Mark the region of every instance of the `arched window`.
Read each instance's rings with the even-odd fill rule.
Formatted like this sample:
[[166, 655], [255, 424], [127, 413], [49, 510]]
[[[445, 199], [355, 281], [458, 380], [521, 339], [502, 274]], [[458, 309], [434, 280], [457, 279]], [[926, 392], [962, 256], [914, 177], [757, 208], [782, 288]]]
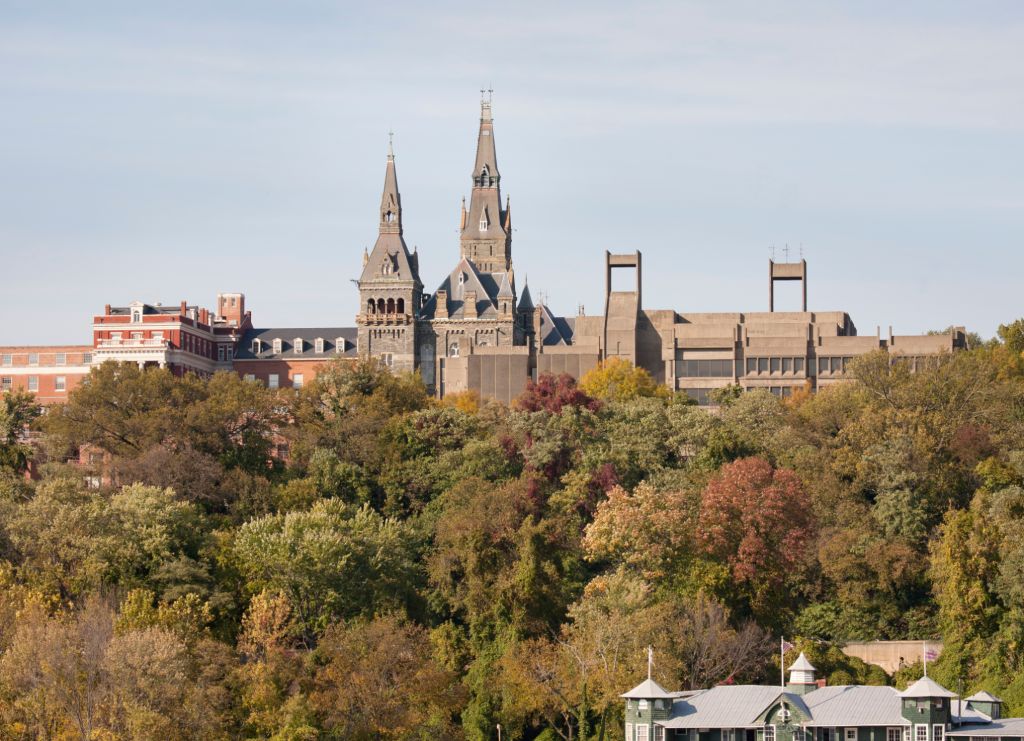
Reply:
[[377, 313], [381, 314], [385, 314], [385, 300], [382, 298], [377, 300]]
[[387, 314], [395, 314], [395, 303], [393, 298], [389, 298], [387, 301]]
[[399, 298], [396, 305], [398, 314], [405, 314], [405, 303], [403, 298]]
[[367, 314], [374, 314], [376, 308], [375, 303], [373, 299], [369, 299], [367, 306]]
[[459, 344], [456, 342], [451, 345], [449, 349], [449, 356], [453, 358], [459, 358]]

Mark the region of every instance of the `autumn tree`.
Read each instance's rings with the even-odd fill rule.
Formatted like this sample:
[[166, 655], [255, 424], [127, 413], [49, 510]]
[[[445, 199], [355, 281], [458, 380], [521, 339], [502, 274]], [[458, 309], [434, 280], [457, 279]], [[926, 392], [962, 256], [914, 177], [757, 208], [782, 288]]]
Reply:
[[336, 737], [355, 739], [415, 739], [460, 738], [456, 720], [467, 696], [458, 676], [443, 666], [434, 656], [428, 631], [393, 614], [388, 614], [374, 619], [334, 624], [326, 630], [317, 648], [317, 667], [311, 699], [312, 706], [326, 731]]
[[655, 397], [666, 398], [670, 395], [667, 388], [658, 384], [646, 369], [634, 365], [628, 360], [616, 356], [602, 362], [583, 376], [579, 386], [582, 391], [592, 397], [607, 401], [624, 401], [640, 397]]
[[758, 619], [769, 626], [779, 620], [778, 608], [787, 603], [784, 588], [800, 570], [805, 550], [813, 534], [814, 524], [810, 514], [810, 504], [800, 480], [791, 471], [775, 468], [760, 458], [747, 458], [725, 465], [703, 490], [696, 536], [706, 554], [729, 566], [736, 593]]
[[558, 414], [565, 406], [583, 407], [595, 412], [600, 406], [599, 402], [580, 389], [572, 376], [563, 373], [558, 375], [543, 373], [535, 380], [529, 380], [526, 389], [514, 402], [517, 407], [526, 411], [534, 412], [543, 409]]

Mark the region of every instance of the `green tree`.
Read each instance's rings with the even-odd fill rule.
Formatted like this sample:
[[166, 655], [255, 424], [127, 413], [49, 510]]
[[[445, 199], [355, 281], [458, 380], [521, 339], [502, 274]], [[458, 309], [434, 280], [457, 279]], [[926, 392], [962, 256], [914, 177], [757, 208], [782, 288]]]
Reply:
[[356, 508], [337, 500], [320, 500], [308, 510], [269, 516], [248, 522], [238, 530], [234, 543], [234, 555], [250, 593], [268, 590], [286, 595], [306, 643], [311, 645], [326, 626], [335, 619], [374, 614], [381, 610], [414, 608], [416, 591], [420, 578], [415, 531], [407, 525], [381, 516], [367, 507]]

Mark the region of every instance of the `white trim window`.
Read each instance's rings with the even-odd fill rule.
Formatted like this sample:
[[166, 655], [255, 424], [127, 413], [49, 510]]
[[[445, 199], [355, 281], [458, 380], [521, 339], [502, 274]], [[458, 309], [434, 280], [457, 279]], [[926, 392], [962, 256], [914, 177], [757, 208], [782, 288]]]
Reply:
[[912, 729], [910, 725], [903, 727], [903, 741], [911, 741], [911, 737]]
[[632, 723], [627, 722], [625, 725], [625, 741], [635, 741], [634, 736], [634, 729]]
[[296, 353], [302, 353], [304, 350], [305, 344], [303, 339], [299, 337], [295, 337], [293, 344], [293, 351]]
[[297, 373], [293, 375], [293, 380], [292, 384], [293, 388], [298, 389], [302, 389], [304, 382], [304, 375], [301, 373]]
[[65, 366], [67, 363], [67, 357], [66, 353], [62, 352], [55, 353], [55, 365], [60, 366]]
[[650, 726], [646, 724], [637, 724], [636, 729], [636, 741], [649, 741], [649, 732]]
[[256, 378], [255, 374], [249, 373], [243, 375], [243, 380], [248, 381], [254, 381], [257, 379]]
[[281, 354], [282, 350], [282, 340], [279, 338], [275, 338], [272, 345], [274, 354]]
[[933, 727], [933, 741], [944, 741], [944, 733], [945, 729], [944, 725], [940, 724], [934, 724]]
[[886, 730], [886, 741], [902, 741], [903, 729], [898, 727], [888, 727]]
[[925, 724], [920, 724], [915, 726], [915, 741], [929, 741], [928, 736], [928, 726]]
[[29, 375], [28, 378], [28, 391], [37, 392], [39, 387], [39, 377], [35, 375]]
[[13, 386], [13, 377], [9, 376], [0, 377], [0, 391], [7, 392], [12, 390]]
[[659, 725], [653, 725], [653, 741], [665, 741], [665, 728]]
[[28, 366], [39, 366], [39, 357], [38, 353], [30, 353], [28, 356]]
[[344, 353], [346, 348], [346, 340], [342, 337], [338, 337], [335, 341], [335, 352], [338, 354]]
[[279, 389], [279, 374], [272, 373], [268, 375], [268, 389]]
[[314, 349], [315, 353], [320, 354], [324, 353], [324, 339], [317, 337], [314, 342]]
[[55, 391], [60, 392], [66, 391], [66, 376], [55, 376]]
[[845, 741], [857, 741], [857, 728], [851, 728], [849, 727], [845, 729]]
[[0, 358], [0, 365], [7, 367], [11, 367], [13, 364], [13, 355], [8, 353], [4, 353]]
[[775, 725], [766, 725], [764, 729], [763, 736], [764, 741], [775, 741], [776, 735], [776, 729]]
[[254, 355], [260, 354], [262, 347], [262, 342], [258, 339], [253, 339], [251, 350]]

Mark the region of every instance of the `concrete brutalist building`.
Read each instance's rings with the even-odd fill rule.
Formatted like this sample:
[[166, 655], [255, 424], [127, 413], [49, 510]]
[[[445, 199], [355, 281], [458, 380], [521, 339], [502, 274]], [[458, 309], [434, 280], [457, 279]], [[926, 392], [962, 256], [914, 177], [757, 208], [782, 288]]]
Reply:
[[[423, 292], [417, 253], [410, 253], [403, 237], [402, 209], [393, 153], [388, 153], [379, 218], [379, 235], [373, 250], [364, 255], [359, 287], [361, 308], [357, 318], [358, 356], [378, 358], [397, 370], [418, 370], [436, 396], [469, 390], [507, 402], [522, 393], [529, 379], [543, 373], [567, 373], [578, 378], [607, 358], [622, 357], [646, 369], [660, 382], [707, 405], [711, 390], [736, 383], [745, 389], [765, 389], [784, 398], [800, 388], [817, 389], [843, 380], [853, 357], [882, 348], [916, 367], [937, 356], [966, 346], [966, 333], [959, 327], [937, 336], [859, 336], [851, 317], [842, 311], [807, 311], [807, 262], [768, 262], [768, 312], [685, 313], [670, 309], [646, 309], [642, 303], [642, 261], [640, 252], [625, 254], [605, 253], [606, 295], [604, 316], [557, 317], [542, 302], [534, 303], [526, 284], [519, 293], [512, 261], [512, 217], [508, 199], [502, 200], [490, 99], [481, 102], [480, 123], [469, 204], [462, 205], [459, 260], [434, 293]], [[794, 280], [802, 282], [803, 311], [774, 312], [774, 283]], [[635, 277], [634, 290], [612, 291], [613, 270], [631, 270]]]

